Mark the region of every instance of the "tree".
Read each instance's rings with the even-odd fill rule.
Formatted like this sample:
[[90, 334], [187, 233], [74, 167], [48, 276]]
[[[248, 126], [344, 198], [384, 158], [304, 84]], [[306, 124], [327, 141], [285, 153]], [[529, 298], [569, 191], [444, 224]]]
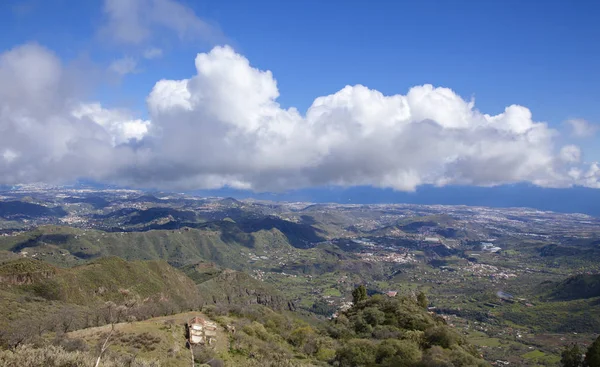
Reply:
[[581, 350], [577, 344], [574, 344], [570, 346], [566, 346], [561, 355], [561, 361], [562, 367], [583, 367], [583, 354]]
[[600, 335], [589, 347], [586, 354], [585, 359], [585, 366], [588, 367], [600, 367]]
[[0, 347], [7, 347], [12, 350], [16, 350], [16, 348], [23, 344], [26, 344], [34, 338], [36, 333], [34, 325], [37, 320], [30, 317], [24, 317], [19, 319], [4, 329], [0, 329]]
[[370, 366], [374, 364], [376, 359], [376, 346], [370, 340], [362, 339], [352, 339], [343, 345], [336, 353], [336, 359], [341, 367], [355, 367]]
[[417, 295], [417, 304], [421, 307], [425, 309], [427, 309], [429, 302], [425, 293], [421, 291]]
[[364, 285], [360, 285], [352, 291], [353, 302], [356, 306], [360, 301], [363, 301], [367, 299], [367, 291], [365, 286]]
[[368, 323], [373, 326], [384, 324], [386, 319], [386, 316], [384, 312], [375, 307], [368, 307], [363, 310], [363, 316], [367, 323]]
[[55, 319], [56, 328], [59, 332], [66, 333], [71, 330], [78, 320], [78, 311], [74, 308], [69, 306], [65, 306], [60, 309], [56, 314]]
[[99, 349], [99, 353], [94, 367], [99, 367], [101, 359], [103, 355], [108, 348], [110, 344], [110, 340], [114, 332], [115, 328], [115, 323], [113, 315], [113, 309], [117, 307], [113, 302], [109, 301], [104, 304], [107, 310], [107, 314], [106, 319], [110, 321], [111, 325], [111, 329], [103, 343]]
[[449, 348], [453, 345], [458, 343], [461, 337], [448, 327], [440, 326], [430, 328], [425, 331], [425, 339], [430, 346], [440, 346], [443, 348]]
[[411, 341], [391, 339], [387, 339], [380, 343], [377, 348], [377, 363], [383, 366], [397, 367], [404, 366], [414, 366], [421, 360], [422, 354], [418, 344]]

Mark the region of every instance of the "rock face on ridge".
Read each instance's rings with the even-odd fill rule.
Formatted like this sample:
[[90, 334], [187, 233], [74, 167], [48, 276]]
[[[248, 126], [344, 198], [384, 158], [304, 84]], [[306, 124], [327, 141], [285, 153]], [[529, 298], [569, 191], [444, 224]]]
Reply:
[[31, 284], [37, 281], [51, 278], [56, 275], [57, 269], [52, 266], [41, 261], [30, 259], [18, 259], [0, 265], [0, 284], [11, 285], [24, 285]]
[[198, 284], [201, 298], [204, 304], [224, 304], [247, 305], [258, 304], [266, 306], [275, 310], [295, 310], [294, 303], [286, 299], [281, 293], [260, 281], [251, 277], [246, 273], [230, 270], [224, 270], [218, 275], [202, 283]]

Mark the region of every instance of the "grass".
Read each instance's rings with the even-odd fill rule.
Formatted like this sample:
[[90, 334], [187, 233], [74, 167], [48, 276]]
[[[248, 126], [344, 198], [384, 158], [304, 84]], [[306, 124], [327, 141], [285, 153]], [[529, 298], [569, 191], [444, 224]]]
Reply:
[[[109, 350], [122, 354], [133, 353], [144, 359], [157, 359], [161, 361], [161, 366], [170, 367], [189, 366], [190, 352], [186, 349], [185, 328], [185, 323], [194, 316], [207, 317], [201, 313], [195, 312], [190, 312], [169, 316], [159, 317], [137, 322], [116, 324], [114, 337]], [[69, 333], [67, 337], [83, 339], [92, 350], [97, 344], [105, 339], [110, 326], [106, 325], [101, 327], [84, 329]], [[228, 336], [220, 327], [217, 333], [217, 342], [214, 349], [218, 354], [227, 354]]]
[[324, 296], [341, 297], [342, 295], [341, 293], [338, 289], [334, 288], [328, 288], [330, 289], [326, 289], [323, 293]]
[[547, 355], [543, 352], [538, 350], [533, 350], [533, 351], [523, 354], [522, 357], [523, 358], [526, 360], [533, 361], [538, 361]]
[[478, 337], [468, 338], [469, 342], [477, 346], [494, 347], [499, 347], [502, 345], [499, 338], [492, 338], [485, 336], [487, 337]]

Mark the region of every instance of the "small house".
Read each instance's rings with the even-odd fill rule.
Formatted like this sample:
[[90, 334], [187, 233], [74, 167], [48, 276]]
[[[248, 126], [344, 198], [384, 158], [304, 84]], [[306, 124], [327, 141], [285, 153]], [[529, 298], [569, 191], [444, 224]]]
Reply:
[[217, 327], [216, 323], [204, 319], [200, 317], [195, 317], [191, 319], [187, 322], [188, 335], [190, 344], [196, 344], [207, 345], [211, 346], [216, 341], [217, 333]]

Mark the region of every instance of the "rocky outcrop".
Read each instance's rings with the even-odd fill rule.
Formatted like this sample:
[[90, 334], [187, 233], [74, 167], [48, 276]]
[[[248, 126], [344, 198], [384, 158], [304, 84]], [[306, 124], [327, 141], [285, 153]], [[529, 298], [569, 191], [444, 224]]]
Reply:
[[0, 275], [0, 284], [17, 285], [24, 285], [31, 284], [39, 280], [48, 279], [54, 276], [56, 274], [52, 271], [42, 271], [38, 272], [26, 273], [16, 274], [12, 274]]
[[54, 277], [57, 273], [57, 269], [50, 265], [41, 261], [27, 258], [21, 258], [0, 264], [0, 284], [13, 285], [26, 285]]
[[229, 270], [225, 270], [219, 275], [205, 282], [198, 285], [202, 299], [204, 304], [211, 304], [247, 305], [258, 304], [266, 306], [275, 310], [295, 310], [295, 306], [293, 302], [286, 299], [281, 293], [259, 280], [252, 278], [246, 273]]

